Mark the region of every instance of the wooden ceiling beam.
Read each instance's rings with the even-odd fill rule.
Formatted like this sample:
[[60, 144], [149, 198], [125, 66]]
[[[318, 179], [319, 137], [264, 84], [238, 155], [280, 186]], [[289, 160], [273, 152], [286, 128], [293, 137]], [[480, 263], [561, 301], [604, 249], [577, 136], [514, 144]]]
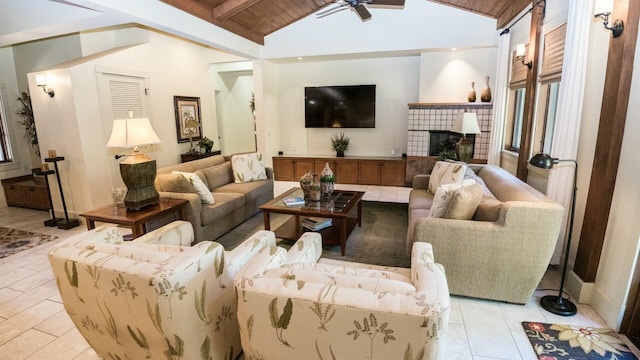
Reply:
[[513, 0], [506, 6], [500, 11], [497, 17], [497, 30], [505, 27], [520, 13], [531, 4], [531, 0]]
[[242, 11], [247, 9], [252, 6], [262, 1], [263, 0], [228, 0], [214, 8], [214, 12], [216, 20], [221, 21], [227, 20]]

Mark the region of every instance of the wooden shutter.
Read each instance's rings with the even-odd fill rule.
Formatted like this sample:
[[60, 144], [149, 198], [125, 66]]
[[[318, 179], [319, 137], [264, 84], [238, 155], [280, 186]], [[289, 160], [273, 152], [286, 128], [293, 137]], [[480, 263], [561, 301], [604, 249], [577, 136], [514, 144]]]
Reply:
[[128, 118], [128, 111], [133, 111], [133, 117], [142, 117], [146, 115], [143, 106], [143, 100], [144, 88], [143, 79], [120, 77], [110, 77], [108, 80], [108, 87], [111, 103], [111, 110], [114, 118]]
[[544, 83], [560, 81], [562, 72], [565, 42], [566, 32], [566, 23], [563, 24], [545, 34], [544, 41], [542, 68], [539, 77], [539, 82]]
[[[511, 89], [525, 88], [526, 82], [528, 67], [520, 61], [516, 59], [516, 53], [515, 50], [512, 54], [512, 58], [511, 79], [509, 85]], [[525, 62], [529, 60], [526, 58], [526, 54], [528, 54], [528, 45], [525, 45]]]

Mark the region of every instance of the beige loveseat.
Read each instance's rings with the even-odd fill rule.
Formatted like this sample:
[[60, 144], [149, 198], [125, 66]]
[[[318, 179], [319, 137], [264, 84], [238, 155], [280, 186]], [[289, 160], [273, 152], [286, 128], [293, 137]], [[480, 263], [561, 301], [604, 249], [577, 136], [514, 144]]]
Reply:
[[[186, 219], [193, 225], [196, 243], [205, 240], [214, 240], [257, 213], [260, 206], [273, 198], [273, 170], [265, 167], [266, 179], [235, 183], [231, 163], [229, 156], [216, 155], [206, 158], [161, 168], [157, 170], [155, 186], [161, 197], [165, 197], [185, 199], [189, 201], [186, 211]], [[202, 203], [201, 197], [190, 186], [185, 186], [177, 180], [184, 180], [177, 174], [171, 174], [175, 171], [193, 173], [202, 181], [215, 201], [211, 204]]]
[[407, 238], [408, 254], [414, 242], [419, 241], [432, 243], [435, 261], [445, 266], [449, 289], [452, 294], [524, 304], [529, 301], [547, 268], [557, 242], [563, 216], [563, 207], [501, 168], [490, 165], [469, 165], [464, 177], [473, 179], [483, 187], [484, 191], [480, 203], [471, 220], [462, 220], [430, 217], [429, 212], [435, 196], [428, 191], [429, 175], [417, 175], [414, 180], [409, 202], [409, 226]]

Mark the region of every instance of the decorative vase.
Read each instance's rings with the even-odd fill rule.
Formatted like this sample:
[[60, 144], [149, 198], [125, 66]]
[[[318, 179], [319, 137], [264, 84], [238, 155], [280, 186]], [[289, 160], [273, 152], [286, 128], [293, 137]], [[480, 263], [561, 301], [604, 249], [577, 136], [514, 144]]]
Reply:
[[476, 101], [476, 92], [474, 86], [475, 86], [475, 82], [471, 82], [471, 88], [468, 94], [468, 96], [467, 100], [471, 103]]
[[344, 157], [344, 151], [340, 150], [337, 150], [336, 152], [336, 156], [339, 157]]
[[327, 161], [323, 170], [322, 170], [320, 179], [321, 183], [321, 192], [323, 196], [330, 196], [334, 189], [334, 182], [335, 184], [334, 174], [330, 167]]
[[489, 85], [489, 81], [490, 77], [488, 76], [486, 76], [485, 81], [486, 79], [486, 84], [481, 93], [481, 101], [484, 102], [490, 102], [492, 97], [491, 90]]
[[320, 201], [321, 199], [322, 192], [321, 191], [321, 184], [319, 180], [319, 178], [317, 174], [313, 173], [312, 176], [312, 180], [309, 187], [309, 199], [312, 201]]
[[310, 199], [310, 190], [313, 179], [313, 174], [309, 171], [308, 171], [301, 177], [300, 182], [300, 187], [303, 192], [305, 201]]

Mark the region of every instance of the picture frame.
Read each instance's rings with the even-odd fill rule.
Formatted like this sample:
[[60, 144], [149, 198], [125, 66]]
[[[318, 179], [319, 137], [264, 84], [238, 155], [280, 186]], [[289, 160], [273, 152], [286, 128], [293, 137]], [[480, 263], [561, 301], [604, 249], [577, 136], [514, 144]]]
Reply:
[[183, 143], [193, 141], [199, 141], [202, 137], [202, 126], [200, 106], [200, 97], [174, 96], [174, 106], [176, 123], [177, 139], [178, 143]]

